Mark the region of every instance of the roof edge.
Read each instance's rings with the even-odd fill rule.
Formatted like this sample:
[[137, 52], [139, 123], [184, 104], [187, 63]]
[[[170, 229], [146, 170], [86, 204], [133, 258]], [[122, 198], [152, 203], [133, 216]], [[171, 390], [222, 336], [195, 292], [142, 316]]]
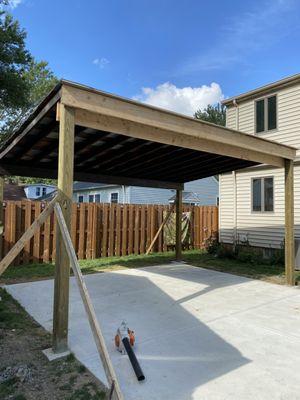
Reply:
[[252, 99], [256, 97], [258, 96], [256, 95], [261, 95], [269, 93], [275, 90], [276, 89], [283, 88], [299, 82], [300, 84], [300, 74], [294, 74], [296, 75], [289, 76], [280, 80], [264, 85], [250, 91], [234, 96], [231, 97], [222, 101], [221, 103], [226, 106], [233, 105], [233, 102], [238, 100], [240, 101], [244, 101]]

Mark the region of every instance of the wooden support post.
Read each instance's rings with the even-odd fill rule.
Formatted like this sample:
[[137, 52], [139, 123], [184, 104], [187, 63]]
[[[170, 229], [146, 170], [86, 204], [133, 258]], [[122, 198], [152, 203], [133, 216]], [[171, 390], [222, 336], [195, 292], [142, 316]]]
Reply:
[[1, 176], [0, 179], [0, 260], [2, 260], [3, 254], [3, 240], [4, 222], [3, 210], [4, 192], [4, 177]]
[[294, 237], [294, 174], [293, 172], [294, 168], [292, 160], [286, 159], [285, 162], [285, 265], [286, 283], [289, 285], [295, 285], [295, 260]]
[[98, 352], [103, 365], [104, 369], [111, 391], [111, 395], [109, 398], [113, 400], [124, 400], [113, 366], [109, 357], [109, 355], [99, 323], [96, 317], [95, 311], [81, 272], [74, 248], [72, 242], [60, 205], [56, 203], [55, 210], [57, 220], [65, 247], [67, 253], [79, 288], [80, 293], [88, 318]]
[[[60, 230], [57, 228], [56, 235], [55, 277], [54, 288], [53, 328], [53, 352], [57, 353], [67, 351], [68, 331], [69, 292], [69, 285], [70, 263], [66, 250], [64, 246]], [[59, 202], [61, 206], [66, 224], [70, 232], [71, 224], [72, 196], [73, 190], [74, 149], [74, 110], [61, 104], [60, 106], [59, 146], [58, 165], [58, 190], [60, 191], [61, 197]]]
[[176, 193], [176, 242], [175, 246], [176, 260], [180, 261], [182, 257], [182, 190], [177, 190]]

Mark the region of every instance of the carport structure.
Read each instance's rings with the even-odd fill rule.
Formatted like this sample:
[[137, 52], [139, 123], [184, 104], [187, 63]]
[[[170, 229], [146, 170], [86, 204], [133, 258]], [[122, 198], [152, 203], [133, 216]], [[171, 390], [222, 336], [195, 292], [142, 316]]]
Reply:
[[[26, 176], [58, 179], [59, 199], [67, 225], [70, 229], [73, 180], [176, 189], [176, 212], [177, 216], [176, 251], [177, 260], [181, 257], [181, 236], [180, 227], [182, 203], [181, 199], [184, 182], [206, 177], [259, 164], [267, 164], [285, 169], [285, 234], [286, 278], [288, 284], [294, 285], [294, 228], [293, 161], [296, 155], [296, 149], [251, 135], [246, 134], [126, 99], [75, 83], [62, 80], [42, 102], [22, 126], [4, 145], [0, 154], [0, 174]], [[61, 231], [57, 232], [54, 314], [53, 321], [53, 347], [56, 352], [63, 351], [67, 346], [69, 281], [69, 261], [61, 236]]]

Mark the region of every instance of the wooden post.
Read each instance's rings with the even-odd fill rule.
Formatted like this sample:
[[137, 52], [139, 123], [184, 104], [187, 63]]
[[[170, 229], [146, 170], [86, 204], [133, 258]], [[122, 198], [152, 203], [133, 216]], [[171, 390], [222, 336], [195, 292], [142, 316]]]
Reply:
[[176, 242], [175, 246], [176, 260], [179, 261], [182, 259], [182, 190], [176, 190]]
[[[68, 331], [69, 292], [70, 261], [63, 242], [60, 230], [57, 228], [56, 235], [55, 277], [54, 286], [53, 330], [53, 352], [57, 353], [67, 351]], [[67, 226], [70, 232], [71, 224], [72, 196], [73, 188], [74, 149], [74, 110], [61, 104], [60, 106], [59, 146], [58, 165], [58, 189], [61, 196], [59, 200]]]
[[285, 162], [285, 265], [286, 283], [289, 285], [295, 285], [295, 260], [294, 237], [294, 174], [293, 172], [294, 168], [292, 160], [286, 159]]
[[0, 260], [2, 260], [3, 254], [3, 239], [4, 223], [3, 209], [4, 193], [4, 177], [1, 176], [0, 179]]

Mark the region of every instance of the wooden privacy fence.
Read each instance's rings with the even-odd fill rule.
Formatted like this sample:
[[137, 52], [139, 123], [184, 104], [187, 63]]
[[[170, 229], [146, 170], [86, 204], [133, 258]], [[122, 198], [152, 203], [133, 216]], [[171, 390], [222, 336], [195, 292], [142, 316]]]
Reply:
[[[131, 254], [141, 254], [145, 253], [163, 220], [163, 214], [171, 206], [157, 205], [147, 205], [84, 203], [79, 204], [73, 203], [72, 208], [72, 221], [71, 236], [76, 253], [79, 259], [89, 259], [110, 256], [119, 256]], [[4, 223], [4, 229], [1, 250], [3, 257], [42, 211], [47, 203], [26, 201], [10, 201], [4, 203], [3, 211]], [[56, 222], [53, 213], [25, 246], [23, 250], [14, 261], [14, 265], [36, 262], [48, 262], [54, 260], [55, 254], [55, 242]], [[191, 211], [190, 234], [191, 238], [189, 248], [199, 249], [205, 247], [206, 240], [218, 233], [218, 208], [214, 206], [184, 206], [183, 211]], [[154, 252], [166, 251], [167, 247], [164, 241], [163, 232], [161, 232], [153, 248]]]

